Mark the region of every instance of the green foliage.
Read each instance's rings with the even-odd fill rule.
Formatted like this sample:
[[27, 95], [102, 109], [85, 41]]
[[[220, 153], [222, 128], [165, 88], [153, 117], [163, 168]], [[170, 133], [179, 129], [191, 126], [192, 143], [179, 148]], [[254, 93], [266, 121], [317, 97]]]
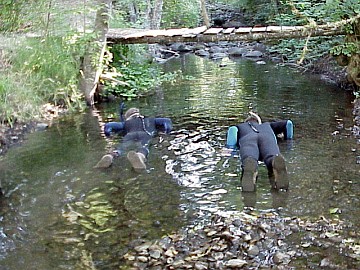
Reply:
[[360, 52], [359, 46], [355, 43], [351, 42], [347, 42], [347, 43], [337, 45], [330, 49], [330, 53], [335, 56], [344, 55], [350, 57], [354, 54], [359, 54]]
[[109, 71], [120, 75], [116, 79], [122, 82], [122, 84], [105, 81], [105, 88], [104, 95], [112, 94], [130, 99], [138, 96], [145, 95], [153, 91], [154, 87], [164, 81], [168, 81], [173, 80], [174, 76], [168, 74], [166, 75], [160, 72], [159, 68], [150, 61], [151, 59], [147, 52], [148, 51], [147, 46], [134, 46], [116, 45], [111, 49], [111, 53], [114, 55], [112, 63], [109, 66]]
[[[111, 52], [114, 56], [113, 62], [110, 67], [110, 71], [120, 73], [122, 75], [116, 79], [126, 83], [120, 85], [108, 82], [105, 82], [105, 94], [111, 93], [117, 96], [125, 97], [130, 99], [150, 91], [156, 82], [157, 69], [151, 65], [144, 56], [146, 54], [143, 46], [135, 47], [137, 46], [131, 46], [115, 45], [111, 50]], [[126, 60], [128, 59], [133, 59], [130, 61]]]
[[321, 6], [318, 8], [323, 10], [322, 17], [323, 21], [335, 21], [348, 18], [353, 16], [355, 14], [359, 14], [360, 12], [360, 8], [359, 1], [357, 0], [328, 0]]
[[[305, 45], [306, 39], [289, 39], [287, 40], [282, 40], [278, 43], [273, 45], [269, 48], [269, 52], [278, 54], [283, 55], [285, 61], [295, 62], [300, 59]], [[306, 64], [321, 57], [329, 52], [329, 51], [336, 42], [341, 42], [342, 38], [335, 39], [330, 37], [314, 37], [309, 40], [307, 47], [307, 51], [304, 63]]]
[[128, 98], [133, 98], [139, 95], [145, 94], [147, 92], [151, 91], [156, 83], [156, 74], [151, 74], [156, 71], [151, 68], [150, 64], [130, 64], [130, 62], [126, 62], [128, 63], [124, 63], [118, 67], [117, 71], [122, 74], [121, 79], [127, 83], [127, 85], [120, 85], [115, 88], [111, 92], [118, 96], [122, 96]]
[[25, 31], [35, 26], [44, 25], [44, 18], [41, 16], [36, 15], [42, 13], [48, 1], [46, 0], [1, 0], [0, 5], [0, 32]]
[[66, 106], [70, 109], [82, 109], [84, 105], [82, 96], [78, 90], [78, 81], [80, 60], [82, 56], [91, 43], [89, 34], [77, 39], [63, 34], [70, 32], [68, 12], [67, 6], [63, 7], [55, 6], [53, 0], [32, 0], [28, 1], [20, 0], [2, 0], [0, 4], [0, 32], [16, 32], [35, 31], [39, 33], [49, 33], [55, 29], [61, 29], [62, 34], [52, 38], [50, 37], [29, 38], [19, 35], [15, 41], [5, 35], [1, 43], [3, 52], [7, 52], [6, 69], [0, 71], [0, 89], [1, 93], [0, 112], [0, 121], [11, 124], [16, 121], [25, 121], [33, 119], [40, 115], [41, 105], [48, 102]]
[[112, 16], [109, 22], [109, 27], [112, 28], [138, 28], [138, 25], [130, 23], [128, 20], [127, 15], [128, 17], [127, 11], [122, 8], [117, 8], [113, 10]]
[[[169, 0], [163, 2], [163, 6], [161, 23], [161, 27], [167, 28], [178, 27], [197, 27], [201, 19], [199, 1], [195, 0]], [[126, 0], [122, 1], [116, 1], [114, 5], [114, 12], [110, 23], [111, 27], [128, 27], [141, 28], [145, 24], [146, 14], [148, 10], [148, 5], [155, 1], [133, 0], [135, 1]], [[131, 6], [133, 10], [129, 11]], [[129, 19], [131, 15], [133, 18]]]
[[[136, 28], [141, 28], [144, 23], [145, 17], [145, 13], [147, 6], [147, 1], [141, 0], [119, 0], [113, 2], [113, 9], [114, 7], [113, 15], [110, 21], [110, 27]], [[133, 11], [130, 11], [130, 7], [132, 7]]]
[[287, 60], [295, 61], [295, 60], [299, 58], [301, 54], [301, 50], [306, 42], [303, 40], [283, 40], [276, 44], [275, 44], [268, 48], [270, 53], [274, 53], [282, 55], [287, 58]]
[[214, 5], [220, 3], [228, 6], [228, 8], [241, 9], [244, 13], [246, 20], [249, 24], [264, 24], [287, 25], [303, 25], [313, 21], [317, 22], [318, 24], [323, 23], [332, 22], [347, 18], [360, 13], [360, 6], [358, 0], [323, 0], [319, 1], [311, 0], [248, 0], [222, 0], [218, 1], [210, 0], [207, 2]]
[[19, 74], [12, 73], [2, 74], [0, 72], [0, 123], [6, 123], [12, 126], [15, 121], [25, 121], [33, 119], [40, 115], [40, 110], [39, 110], [41, 102], [38, 97], [34, 94], [24, 78]]
[[200, 8], [199, 1], [189, 0], [167, 0], [169, 1], [164, 1], [162, 21], [161, 20], [162, 27], [168, 28], [177, 27], [194, 27], [198, 26], [201, 19], [200, 12]]
[[[354, 16], [359, 10], [358, 0], [347, 0], [343, 1], [337, 0], [315, 1], [295, 1], [283, 0], [281, 3], [281, 12], [272, 19], [268, 21], [269, 24], [282, 25], [303, 25], [315, 22], [318, 24], [324, 24], [348, 18]], [[321, 38], [311, 38], [307, 46], [307, 51], [305, 57], [305, 63], [309, 63], [309, 61], [314, 60], [329, 52], [335, 55], [343, 54], [347, 56], [350, 56], [358, 51], [356, 44], [352, 43], [345, 43], [343, 37], [323, 37]], [[305, 44], [305, 39], [300, 40], [284, 40], [270, 48], [274, 52], [278, 52], [282, 54], [291, 61], [295, 61], [299, 59]], [[346, 25], [347, 32], [352, 34], [353, 30], [351, 25]]]
[[314, 21], [319, 24], [324, 24], [328, 22], [332, 22], [351, 17], [352, 16], [360, 12], [359, 4], [358, 0], [326, 0], [321, 1], [307, 0], [296, 1], [286, 0], [282, 0], [280, 5], [278, 14], [273, 18], [268, 20], [268, 23], [273, 23], [283, 25], [302, 25], [307, 24], [311, 21]]
[[29, 39], [21, 46], [17, 47], [12, 61], [13, 65], [13, 70], [20, 73], [27, 79], [33, 90], [33, 94], [44, 100], [47, 99], [55, 104], [66, 105], [70, 108], [82, 108], [81, 95], [77, 90], [78, 78], [80, 63], [78, 60], [80, 53], [75, 49], [79, 48], [70, 42], [68, 38], [50, 38]]
[[24, 3], [22, 1], [8, 0], [3, 0], [0, 4], [0, 32], [10, 31], [14, 30], [18, 28], [20, 23], [18, 18], [21, 13], [21, 8]]
[[243, 0], [242, 8], [245, 10], [245, 16], [247, 19], [247, 21], [252, 23], [253, 24], [266, 24], [266, 22], [272, 19], [278, 11], [277, 8], [276, 1], [270, 1], [258, 0], [254, 1], [250, 0]]

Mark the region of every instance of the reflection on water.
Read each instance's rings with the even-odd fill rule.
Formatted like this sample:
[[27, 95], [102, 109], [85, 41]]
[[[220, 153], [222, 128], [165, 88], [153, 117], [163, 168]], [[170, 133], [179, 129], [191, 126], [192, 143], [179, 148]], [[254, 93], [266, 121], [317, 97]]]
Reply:
[[[285, 216], [316, 217], [330, 215], [330, 209], [339, 208], [339, 218], [359, 224], [359, 166], [356, 162], [357, 146], [348, 129], [352, 125], [351, 104], [352, 97], [314, 78], [302, 75], [290, 69], [270, 64], [260, 65], [244, 60], [236, 62], [224, 58], [221, 64], [189, 55], [183, 58], [174, 59], [163, 65], [164, 71], [182, 71], [183, 79], [174, 84], [165, 84], [157, 89], [155, 95], [128, 103], [127, 107], [138, 106], [146, 115], [171, 117], [175, 129], [170, 135], [161, 135], [154, 139], [149, 158], [149, 170], [141, 174], [132, 171], [124, 155], [117, 158], [111, 168], [101, 171], [92, 168], [103, 155], [118, 143], [119, 137], [104, 138], [101, 131], [103, 120], [117, 114], [118, 104], [104, 104], [95, 111], [66, 117], [44, 132], [32, 134], [21, 148], [12, 148], [0, 161], [0, 175], [6, 194], [0, 205], [0, 264], [8, 269], [114, 269], [119, 267], [121, 255], [126, 252], [126, 247], [141, 238], [151, 239], [158, 238], [182, 227], [195, 225], [205, 221], [215, 212], [221, 210], [241, 211], [246, 206], [253, 206], [260, 210], [277, 208], [280, 214]], [[257, 111], [264, 120], [292, 119], [295, 125], [295, 138], [291, 141], [279, 141], [280, 148], [287, 160], [290, 178], [290, 192], [271, 192], [265, 165], [260, 165], [257, 192], [252, 194], [241, 194], [239, 189], [240, 173], [238, 156], [224, 153], [225, 136], [228, 125], [242, 122], [250, 108]]]

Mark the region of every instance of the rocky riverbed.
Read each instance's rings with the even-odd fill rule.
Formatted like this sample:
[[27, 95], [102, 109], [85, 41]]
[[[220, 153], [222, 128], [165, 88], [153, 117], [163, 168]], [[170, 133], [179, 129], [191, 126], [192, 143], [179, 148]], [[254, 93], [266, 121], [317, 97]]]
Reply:
[[132, 244], [127, 253], [123, 255], [121, 259], [125, 265], [123, 269], [195, 269], [199, 270], [212, 269], [360, 269], [360, 255], [359, 234], [356, 228], [337, 219], [328, 220], [322, 217], [317, 220], [304, 220], [296, 217], [290, 218], [283, 218], [275, 211], [270, 211], [259, 213], [250, 208], [242, 212], [231, 213], [227, 212], [215, 214], [210, 223], [203, 226], [191, 228], [181, 232], [166, 236], [161, 239], [154, 241], [137, 240]]

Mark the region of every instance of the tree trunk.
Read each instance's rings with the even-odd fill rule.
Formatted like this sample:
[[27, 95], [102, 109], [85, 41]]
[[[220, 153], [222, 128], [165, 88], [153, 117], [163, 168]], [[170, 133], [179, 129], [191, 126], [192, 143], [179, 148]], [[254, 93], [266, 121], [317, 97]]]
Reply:
[[146, 29], [150, 29], [151, 27], [151, 13], [152, 7], [151, 0], [147, 0], [146, 3], [147, 3], [146, 7], [145, 16], [144, 28]]
[[150, 29], [159, 29], [160, 27], [162, 15], [163, 1], [164, 0], [158, 0], [150, 1], [152, 0], [147, 0], [146, 16], [145, 23], [145, 28]]
[[[97, 89], [99, 81], [100, 76], [102, 72], [102, 67], [103, 58], [106, 46], [106, 34], [108, 30], [108, 20], [111, 3], [111, 0], [96, 0], [99, 2], [95, 20], [94, 31], [96, 33], [96, 37], [93, 41], [88, 44], [87, 52], [83, 59], [82, 64], [81, 76], [80, 83], [80, 88], [84, 94], [86, 102], [91, 107], [94, 103], [94, 95]], [[95, 67], [92, 61], [94, 55], [97, 56], [98, 61], [96, 62]], [[95, 46], [97, 43], [101, 44], [99, 47]]]
[[160, 27], [162, 15], [163, 4], [163, 0], [155, 0], [154, 8], [153, 11], [152, 20], [151, 29], [159, 29]]
[[206, 3], [205, 0], [200, 0], [201, 7], [201, 11], [204, 23], [207, 28], [211, 27], [210, 26], [210, 23], [209, 18], [206, 7]]
[[130, 16], [129, 14], [129, 19], [131, 23], [136, 23], [138, 16], [138, 11], [137, 6], [135, 2], [131, 2], [133, 3], [129, 3], [129, 10]]
[[94, 30], [97, 35], [97, 39], [102, 42], [105, 41], [106, 37], [105, 37], [108, 30], [109, 13], [112, 1], [110, 0], [97, 0], [99, 3], [99, 8], [97, 11], [95, 21], [95, 26]]

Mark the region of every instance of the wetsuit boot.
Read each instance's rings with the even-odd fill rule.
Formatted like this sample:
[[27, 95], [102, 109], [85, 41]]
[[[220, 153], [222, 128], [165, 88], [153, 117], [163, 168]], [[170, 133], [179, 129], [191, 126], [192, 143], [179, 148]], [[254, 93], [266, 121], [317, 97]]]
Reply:
[[249, 192], [255, 191], [256, 182], [257, 176], [257, 162], [255, 159], [248, 157], [243, 162], [242, 166], [242, 170], [241, 183], [242, 191]]
[[275, 185], [276, 189], [288, 189], [289, 185], [289, 182], [287, 170], [284, 157], [281, 155], [276, 155], [272, 161], [272, 165], [274, 182], [272, 185]]
[[106, 154], [108, 155], [104, 155], [101, 159], [94, 167], [95, 168], [107, 168], [111, 166], [113, 162], [113, 156], [110, 154]]
[[144, 154], [139, 152], [131, 151], [129, 151], [127, 155], [127, 157], [131, 164], [134, 169], [146, 169], [146, 158]]

